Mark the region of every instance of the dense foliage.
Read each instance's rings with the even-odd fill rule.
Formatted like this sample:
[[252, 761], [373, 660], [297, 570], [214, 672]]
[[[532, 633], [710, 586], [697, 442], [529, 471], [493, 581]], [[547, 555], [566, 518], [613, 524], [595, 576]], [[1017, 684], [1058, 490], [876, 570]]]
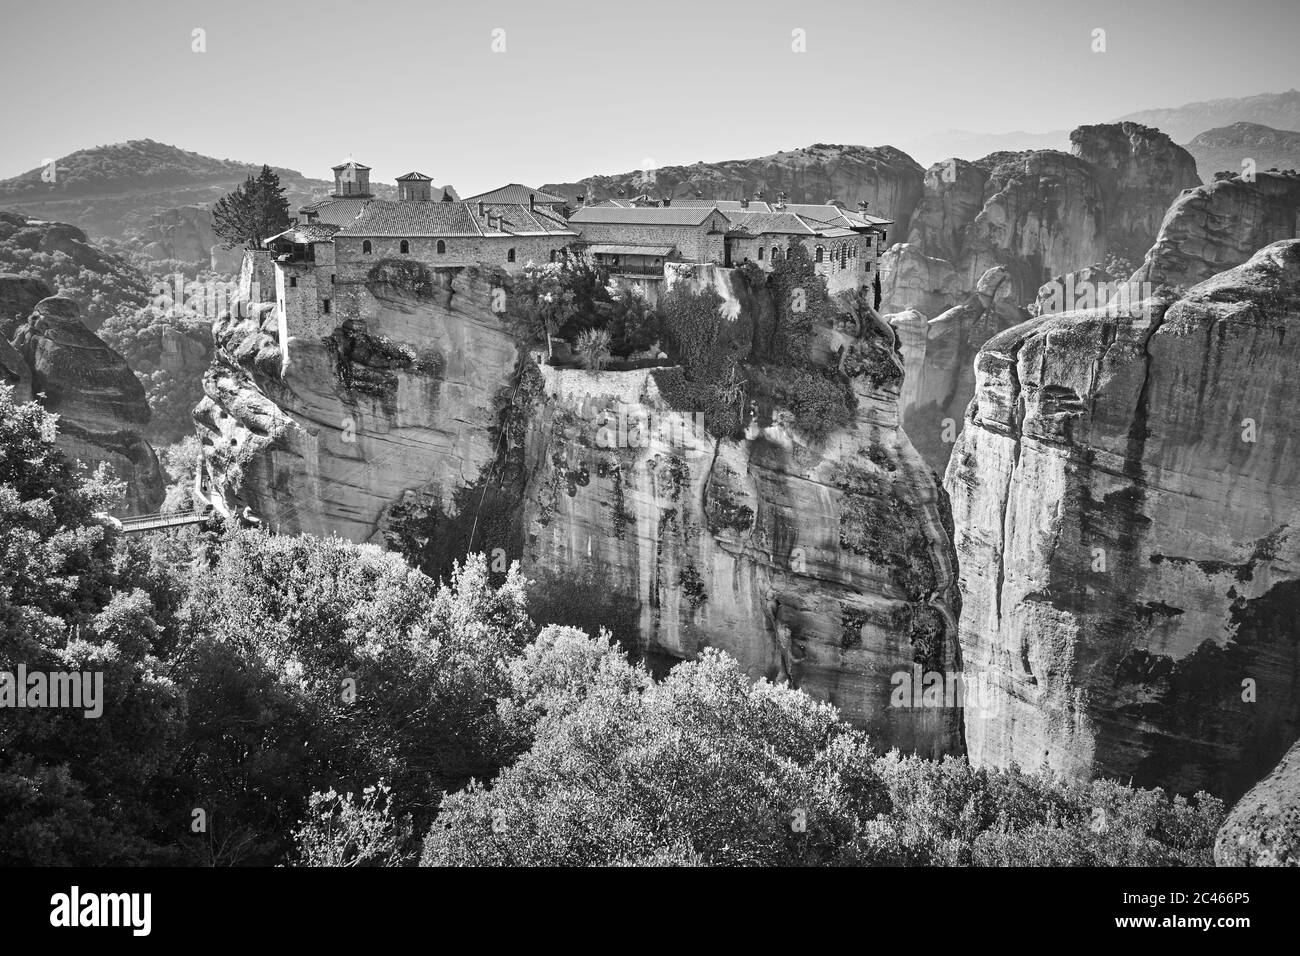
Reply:
[[[101, 514], [122, 491], [109, 474], [79, 475], [53, 444], [49, 414], [0, 385], [0, 670], [101, 673], [102, 712], [36, 707], [6, 710], [0, 725], [0, 863], [398, 865], [410, 862], [473, 864], [810, 864], [1205, 863], [1223, 806], [1203, 794], [1191, 801], [1105, 782], [1088, 785], [878, 752], [830, 706], [789, 687], [751, 681], [734, 660], [713, 650], [659, 678], [626, 656], [608, 633], [534, 624], [525, 605], [525, 583], [514, 566], [495, 584], [484, 556], [471, 556], [440, 583], [376, 547], [231, 528], [125, 538]], [[193, 467], [194, 448], [179, 447], [168, 458], [175, 475]]]

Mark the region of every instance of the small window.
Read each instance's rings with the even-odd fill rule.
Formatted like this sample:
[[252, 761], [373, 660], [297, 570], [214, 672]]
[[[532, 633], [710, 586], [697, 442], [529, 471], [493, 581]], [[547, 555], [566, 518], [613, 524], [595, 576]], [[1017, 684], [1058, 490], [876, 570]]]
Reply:
[[372, 244], [370, 240], [364, 240], [362, 246], [362, 250], [363, 254], [368, 255], [372, 253]]
[[331, 274], [330, 281], [332, 285], [336, 283], [336, 274]]
[[820, 263], [824, 261], [824, 247], [820, 246], [820, 245], [815, 247], [815, 262]]
[[406, 239], [400, 241], [399, 250], [401, 254], [409, 254], [409, 243]]
[[446, 254], [446, 245], [445, 241], [441, 239], [437, 241], [436, 250], [437, 254]]
[[289, 282], [289, 287], [293, 288], [297, 287], [297, 277], [290, 277]]
[[331, 310], [331, 301], [328, 297], [322, 300], [322, 310], [324, 314], [330, 314]]
[[556, 256], [557, 254], [555, 249], [551, 249], [549, 255], [550, 262], [554, 263], [556, 260]]
[[757, 251], [757, 256], [759, 262], [763, 261], [764, 257], [764, 249], [760, 246]]
[[516, 251], [513, 247], [508, 249], [507, 256], [507, 261], [511, 263], [516, 262]]

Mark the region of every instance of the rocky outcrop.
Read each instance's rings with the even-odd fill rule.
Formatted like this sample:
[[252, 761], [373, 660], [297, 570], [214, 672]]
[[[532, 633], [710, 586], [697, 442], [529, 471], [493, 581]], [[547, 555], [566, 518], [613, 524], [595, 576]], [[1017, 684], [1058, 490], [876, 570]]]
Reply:
[[[1092, 166], [1104, 198], [1106, 214], [1103, 224], [1107, 253], [1135, 261], [1148, 250], [1170, 203], [1181, 191], [1201, 185], [1195, 161], [1189, 152], [1157, 129], [1130, 122], [1080, 127], [1071, 133], [1072, 153]], [[1072, 265], [1076, 267], [1087, 264], [1076, 261]]]
[[10, 339], [18, 326], [25, 322], [40, 301], [53, 295], [53, 290], [41, 279], [5, 273], [0, 275], [0, 338]]
[[540, 188], [572, 202], [581, 193], [590, 201], [647, 194], [654, 198], [740, 199], [761, 196], [773, 202], [782, 191], [791, 203], [821, 203], [837, 199], [853, 210], [859, 200], [870, 203], [869, 213], [895, 220], [890, 234], [906, 236], [912, 210], [921, 198], [923, 170], [913, 159], [894, 147], [819, 144], [757, 158], [661, 167], [611, 175], [595, 175], [575, 182], [546, 184]]
[[1273, 771], [1244, 795], [1228, 815], [1217, 834], [1214, 849], [1214, 859], [1218, 866], [1277, 866], [1300, 867], [1300, 743], [1296, 743]]
[[962, 591], [961, 652], [967, 680], [982, 689], [979, 705], [965, 710], [966, 743], [973, 763], [1042, 767], [1078, 776], [1102, 774], [1186, 793], [1202, 788], [1234, 798], [1266, 773], [1300, 732], [1300, 664], [1294, 620], [1300, 611], [1300, 539], [1294, 531], [1300, 500], [1300, 463], [1293, 452], [1300, 437], [1300, 394], [1293, 371], [1300, 357], [1300, 241], [1273, 243], [1240, 266], [1176, 295], [1129, 307], [1039, 316], [989, 339], [976, 359], [976, 392], [947, 471]]
[[243, 259], [242, 248], [226, 249], [214, 231], [210, 208], [205, 204], [192, 204], [160, 211], [151, 216], [138, 237], [143, 253], [156, 260], [179, 260], [198, 264], [200, 268], [226, 275], [238, 274]]
[[[758, 402], [744, 414], [743, 434], [717, 436], [696, 416], [679, 368], [593, 373], [542, 367], [535, 385], [526, 439], [525, 567], [540, 589], [541, 602], [632, 636], [648, 660], [666, 663], [692, 658], [704, 647], [722, 647], [754, 676], [787, 681], [835, 704], [882, 743], [933, 755], [960, 751], [959, 712], [952, 707], [890, 706], [899, 681], [954, 667], [955, 574], [939, 482], [899, 428], [899, 362], [886, 325], [870, 328], [822, 328], [811, 350], [819, 362], [847, 370], [856, 404], [849, 418], [818, 441], [802, 434], [781, 409]], [[728, 298], [746, 303], [734, 326], [755, 322], [762, 311], [742, 289]], [[716, 277], [698, 277], [699, 288], [712, 287]]]
[[1257, 123], [1239, 122], [1227, 126], [1204, 131], [1187, 143], [1186, 147], [1196, 160], [1200, 176], [1204, 182], [1213, 181], [1218, 173], [1225, 172], [1235, 176], [1245, 172], [1248, 164], [1253, 164], [1255, 172], [1300, 170], [1300, 133], [1293, 129], [1277, 129]]
[[282, 340], [273, 303], [222, 319], [215, 326], [216, 356], [203, 381], [206, 396], [196, 411], [211, 491], [230, 508], [250, 507], [268, 526], [285, 533], [337, 534], [355, 541], [387, 542], [391, 506], [452, 517], [460, 512], [465, 489], [478, 484], [480, 471], [495, 460], [497, 400], [514, 375], [518, 356], [515, 344], [491, 308], [487, 278], [468, 268], [437, 269], [412, 284], [369, 279], [336, 287], [336, 302], [357, 302], [356, 315], [323, 335], [301, 331]]
[[151, 415], [142, 386], [125, 361], [82, 324], [76, 302], [66, 298], [52, 297], [40, 301], [25, 323], [14, 332], [13, 347], [30, 370], [30, 387], [47, 409], [58, 414], [57, 445], [73, 460], [79, 460], [92, 470], [104, 461], [112, 466], [118, 478], [127, 482], [127, 499], [122, 509], [126, 513], [149, 513], [157, 510], [164, 496], [164, 479], [155, 453], [141, 434]]
[[914, 244], [900, 243], [889, 248], [880, 258], [879, 273], [882, 294], [880, 310], [885, 314], [914, 310], [930, 315], [937, 315], [962, 300], [961, 282], [956, 269], [949, 260], [922, 255]]
[[900, 349], [907, 371], [900, 396], [904, 430], [926, 462], [937, 474], [943, 474], [975, 386], [974, 359], [980, 347], [994, 335], [1028, 318], [1028, 313], [1016, 306], [1010, 278], [1004, 268], [989, 269], [965, 301], [930, 320], [915, 310], [887, 317], [898, 335]]
[[1300, 236], [1300, 175], [1259, 173], [1253, 182], [1238, 176], [1211, 183], [1183, 192], [1167, 211], [1155, 241], [1133, 280], [1184, 288], [1211, 277], [1223, 269], [1243, 263], [1260, 248], [1270, 243]]

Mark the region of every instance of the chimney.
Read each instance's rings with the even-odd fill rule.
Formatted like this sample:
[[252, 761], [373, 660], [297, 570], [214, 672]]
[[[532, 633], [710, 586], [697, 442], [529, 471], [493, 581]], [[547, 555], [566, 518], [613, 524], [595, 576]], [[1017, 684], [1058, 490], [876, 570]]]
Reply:
[[483, 218], [485, 215], [485, 205], [484, 201], [477, 201], [477, 211], [479, 218]]
[[778, 193], [778, 196], [774, 208], [780, 211], [784, 210], [786, 206], [785, 199], [786, 201], [786, 193], [783, 191]]
[[528, 193], [528, 211], [531, 212], [537, 208], [537, 193]]
[[869, 203], [866, 201], [859, 201], [857, 205], [858, 211], [861, 216], [866, 216]]
[[671, 206], [672, 198], [670, 197], [662, 197], [661, 202], [662, 206], [666, 208]]
[[576, 195], [576, 201], [580, 207], [585, 207], [587, 204], [587, 197], [585, 193]]
[[741, 198], [740, 203], [742, 210], [747, 210], [750, 203], [750, 199], [747, 195], [746, 197]]

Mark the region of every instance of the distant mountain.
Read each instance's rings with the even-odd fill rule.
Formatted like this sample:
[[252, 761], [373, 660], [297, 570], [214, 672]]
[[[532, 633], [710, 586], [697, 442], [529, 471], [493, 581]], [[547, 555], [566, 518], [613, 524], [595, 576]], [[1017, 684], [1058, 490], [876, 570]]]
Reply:
[[[75, 223], [90, 235], [123, 238], [144, 232], [155, 214], [187, 205], [212, 203], [259, 169], [261, 164], [213, 158], [147, 139], [80, 150], [57, 160], [53, 183], [43, 180], [44, 166], [0, 182], [0, 206], [38, 218]], [[327, 194], [333, 185], [323, 180], [309, 179], [296, 170], [275, 167], [292, 208]]]
[[1268, 93], [1242, 98], [1223, 99], [1192, 103], [1173, 108], [1152, 109], [1131, 113], [1120, 118], [1156, 127], [1168, 134], [1176, 143], [1188, 143], [1201, 133], [1243, 122], [1257, 124], [1280, 130], [1300, 130], [1300, 90], [1293, 89], [1283, 93]]
[[1185, 146], [1196, 159], [1199, 173], [1203, 181], [1211, 182], [1216, 172], [1229, 171], [1238, 175], [1242, 173], [1244, 160], [1253, 158], [1257, 171], [1266, 171], [1272, 168], [1300, 170], [1300, 131], [1282, 130], [1255, 123], [1239, 122], [1231, 125], [1206, 131], [1198, 135]]
[[964, 130], [944, 130], [914, 139], [900, 141], [900, 147], [925, 167], [953, 157], [973, 160], [993, 153], [1008, 152], [1013, 153], [1036, 149], [1055, 149], [1065, 151], [1070, 149], [1070, 130], [1055, 130], [1039, 133], [1020, 131], [1001, 133], [987, 133]]

